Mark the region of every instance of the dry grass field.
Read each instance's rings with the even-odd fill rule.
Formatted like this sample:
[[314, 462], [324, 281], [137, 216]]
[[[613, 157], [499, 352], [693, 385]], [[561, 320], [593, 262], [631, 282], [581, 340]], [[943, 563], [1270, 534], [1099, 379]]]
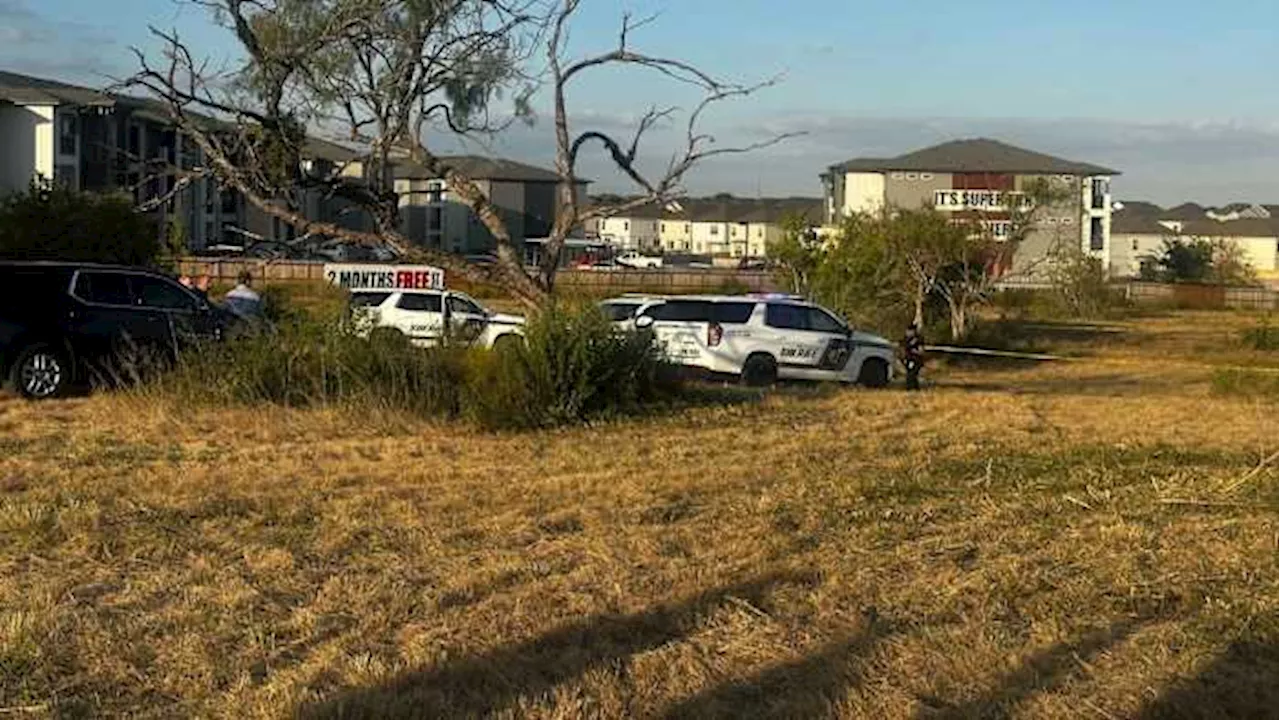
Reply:
[[1235, 313], [1183, 313], [1092, 328], [1044, 328], [1044, 347], [1082, 359], [1025, 366], [966, 364], [931, 368], [927, 392], [794, 387], [651, 418], [543, 433], [500, 435], [350, 410], [191, 409], [121, 393], [40, 404], [0, 397], [0, 717], [33, 717], [731, 717], [955, 718], [960, 717], [1275, 717], [1277, 698], [1277, 354], [1243, 348], [1237, 337], [1255, 318]]

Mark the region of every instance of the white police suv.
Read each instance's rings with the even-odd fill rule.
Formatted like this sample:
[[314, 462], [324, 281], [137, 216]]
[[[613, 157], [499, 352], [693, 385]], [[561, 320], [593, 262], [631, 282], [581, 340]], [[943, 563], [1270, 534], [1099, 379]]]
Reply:
[[765, 294], [738, 296], [621, 297], [601, 302], [603, 312], [620, 326], [651, 330], [668, 361], [720, 374], [735, 375], [748, 385], [768, 385], [781, 378], [856, 382], [871, 387], [885, 387], [892, 377], [895, 354], [894, 345], [885, 338], [851, 329], [840, 317], [822, 307], [788, 295]]
[[519, 340], [523, 335], [524, 318], [492, 312], [465, 294], [446, 289], [444, 269], [426, 265], [397, 265], [366, 263], [326, 263], [323, 269], [324, 276], [331, 283], [350, 292], [349, 311], [357, 331], [362, 333], [389, 332], [405, 335], [414, 345], [429, 346], [437, 344], [445, 337], [485, 347], [491, 347]]
[[350, 303], [352, 317], [372, 332], [386, 331], [403, 333], [414, 345], [431, 346], [438, 344], [447, 333], [450, 338], [484, 347], [492, 347], [519, 340], [523, 335], [524, 318], [490, 311], [464, 293], [454, 291], [405, 289], [401, 290], [360, 290], [351, 292]]

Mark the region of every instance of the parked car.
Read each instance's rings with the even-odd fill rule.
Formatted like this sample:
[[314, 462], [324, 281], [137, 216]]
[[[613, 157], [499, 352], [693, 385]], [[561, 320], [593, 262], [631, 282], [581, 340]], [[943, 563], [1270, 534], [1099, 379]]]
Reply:
[[320, 246], [315, 249], [314, 254], [317, 259], [333, 262], [393, 262], [397, 257], [395, 252], [385, 247], [378, 247], [349, 243], [338, 242]]
[[660, 256], [647, 256], [635, 251], [629, 251], [616, 257], [615, 260], [617, 264], [626, 267], [638, 269], [646, 269], [659, 268], [663, 266], [663, 258]]
[[361, 290], [350, 293], [350, 315], [364, 332], [391, 332], [405, 335], [414, 345], [431, 346], [439, 344], [447, 329], [451, 337], [483, 347], [492, 347], [519, 340], [523, 335], [524, 318], [490, 311], [464, 293], [445, 290]]
[[872, 387], [882, 387], [891, 380], [895, 355], [894, 345], [885, 338], [851, 329], [840, 317], [824, 308], [789, 295], [763, 295], [666, 297], [643, 300], [628, 318], [624, 310], [638, 299], [633, 297], [614, 298], [604, 303], [620, 315], [619, 326], [651, 331], [668, 361], [714, 373], [738, 377], [745, 385], [770, 385], [780, 378], [855, 382]]
[[196, 339], [219, 338], [238, 321], [235, 316], [167, 276], [144, 268], [80, 263], [38, 262], [0, 262], [0, 377], [8, 380], [21, 395], [34, 399], [55, 397], [90, 379], [93, 372], [110, 370], [110, 364], [130, 355], [173, 359], [184, 344]]

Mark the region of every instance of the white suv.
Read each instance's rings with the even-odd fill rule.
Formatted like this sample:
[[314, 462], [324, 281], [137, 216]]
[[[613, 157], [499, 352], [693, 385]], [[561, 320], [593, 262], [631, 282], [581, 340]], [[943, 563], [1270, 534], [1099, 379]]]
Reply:
[[689, 296], [660, 298], [621, 297], [601, 303], [603, 311], [620, 326], [652, 330], [668, 361], [716, 373], [733, 375], [750, 385], [768, 385], [780, 378], [857, 382], [870, 387], [883, 387], [892, 377], [895, 355], [894, 345], [885, 338], [851, 329], [836, 314], [814, 304], [787, 295], [750, 296]]
[[523, 335], [524, 318], [489, 311], [464, 293], [438, 290], [359, 290], [351, 293], [350, 306], [354, 320], [367, 322], [369, 331], [385, 328], [404, 334], [414, 345], [427, 346], [438, 344], [448, 326], [450, 337], [485, 347], [491, 347], [520, 339]]

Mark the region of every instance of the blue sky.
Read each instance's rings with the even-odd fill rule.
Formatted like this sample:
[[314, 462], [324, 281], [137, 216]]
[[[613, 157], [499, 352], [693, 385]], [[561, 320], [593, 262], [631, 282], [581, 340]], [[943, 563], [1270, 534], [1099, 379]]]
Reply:
[[[601, 50], [613, 43], [622, 11], [659, 17], [632, 37], [634, 45], [647, 52], [680, 57], [725, 77], [749, 82], [781, 75], [781, 84], [715, 112], [706, 126], [722, 144], [750, 141], [784, 130], [807, 135], [757, 154], [712, 160], [688, 178], [689, 191], [817, 195], [817, 173], [826, 165], [854, 156], [896, 154], [957, 137], [991, 136], [1045, 152], [1117, 168], [1117, 194], [1169, 204], [1189, 200], [1215, 204], [1235, 199], [1276, 202], [1279, 90], [1276, 1], [1136, 2], [1126, 0], [913, 2], [706, 0], [613, 2], [586, 0], [571, 35], [575, 52]], [[132, 45], [154, 50], [146, 25], [175, 28], [212, 57], [234, 57], [235, 45], [200, 9], [164, 0], [0, 0], [0, 68], [93, 85], [130, 72]], [[651, 103], [689, 105], [695, 98], [655, 76], [607, 70], [585, 78], [569, 95], [579, 127], [621, 131]], [[551, 134], [545, 120], [470, 149], [544, 163], [551, 158]], [[626, 190], [624, 182], [595, 157], [584, 168], [600, 189]], [[645, 147], [651, 167], [664, 163], [675, 134], [663, 129]]]

